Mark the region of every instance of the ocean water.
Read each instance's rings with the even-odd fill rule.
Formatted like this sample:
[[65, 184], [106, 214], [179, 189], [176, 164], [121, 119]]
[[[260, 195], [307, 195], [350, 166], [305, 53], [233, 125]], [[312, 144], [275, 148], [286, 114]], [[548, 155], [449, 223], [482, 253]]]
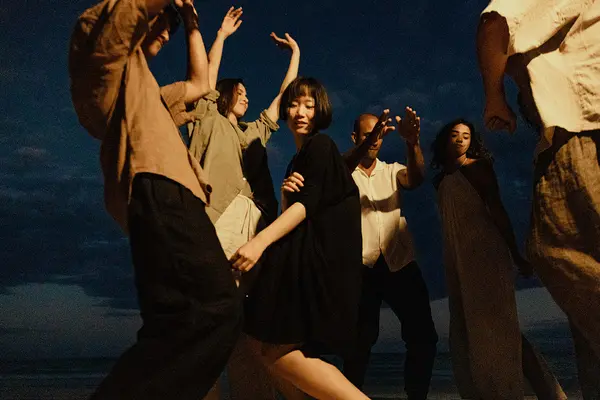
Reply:
[[[60, 400], [83, 399], [90, 395], [114, 363], [115, 359], [98, 358], [94, 359], [69, 359], [0, 361], [0, 400]], [[526, 334], [532, 343], [540, 350], [570, 398], [579, 398], [575, 364], [570, 334], [565, 323], [549, 323], [539, 325], [533, 329], [529, 329]], [[404, 353], [373, 353], [364, 389], [370, 397], [378, 399], [398, 399], [403, 397], [403, 371]], [[459, 399], [453, 380], [451, 360], [448, 352], [442, 349], [447, 349], [447, 343], [442, 340], [439, 347], [441, 350], [437, 356], [434, 368], [431, 389], [430, 399]], [[336, 359], [330, 359], [334, 364], [339, 365], [340, 361]]]

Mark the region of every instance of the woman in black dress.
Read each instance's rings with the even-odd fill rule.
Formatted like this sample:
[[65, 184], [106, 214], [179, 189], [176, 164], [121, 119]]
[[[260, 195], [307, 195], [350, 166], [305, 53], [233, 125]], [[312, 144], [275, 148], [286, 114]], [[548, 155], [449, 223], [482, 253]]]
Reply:
[[298, 172], [304, 179], [302, 190], [282, 195], [283, 213], [270, 225], [237, 251], [232, 258], [233, 267], [243, 272], [250, 270], [269, 246], [261, 272], [247, 300], [246, 309], [246, 331], [258, 341], [257, 346], [263, 360], [275, 374], [286, 379], [301, 390], [318, 399], [363, 399], [368, 398], [349, 382], [337, 368], [319, 359], [316, 355], [324, 352], [343, 355], [353, 346], [361, 281], [362, 249], [359, 195], [353, 180], [334, 142], [328, 136], [317, 132], [328, 127], [331, 121], [331, 107], [325, 88], [313, 78], [298, 78], [291, 83], [283, 94], [280, 113], [293, 134], [298, 152], [288, 167], [288, 175]]

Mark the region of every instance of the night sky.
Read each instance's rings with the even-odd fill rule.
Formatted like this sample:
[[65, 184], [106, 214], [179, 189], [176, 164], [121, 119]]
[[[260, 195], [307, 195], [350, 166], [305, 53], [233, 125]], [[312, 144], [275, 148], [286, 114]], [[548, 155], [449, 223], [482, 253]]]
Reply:
[[[99, 164], [99, 144], [79, 125], [70, 100], [67, 56], [69, 37], [77, 16], [95, 2], [91, 0], [47, 0], [43, 2], [5, 2], [0, 8], [0, 52], [2, 59], [0, 66], [0, 222], [0, 354], [15, 358], [116, 355], [133, 340], [139, 321], [127, 240], [104, 209], [102, 180]], [[414, 107], [422, 118], [422, 140], [427, 163], [431, 158], [429, 147], [439, 127], [453, 118], [466, 117], [481, 126], [483, 94], [475, 56], [475, 34], [479, 14], [487, 4], [487, 0], [407, 1], [398, 0], [241, 1], [233, 5], [244, 7], [243, 25], [226, 43], [219, 77], [242, 77], [251, 99], [247, 119], [257, 118], [261, 110], [267, 107], [279, 89], [289, 61], [289, 53], [281, 51], [270, 41], [269, 32], [290, 33], [301, 47], [300, 75], [317, 77], [327, 88], [334, 106], [334, 122], [327, 132], [344, 152], [351, 146], [350, 135], [354, 118], [362, 112], [380, 113], [384, 107], [400, 114], [406, 105]], [[524, 242], [529, 216], [533, 150], [537, 135], [521, 121], [517, 134], [484, 133], [484, 140], [493, 153], [502, 195], [520, 243]], [[418, 189], [405, 193], [404, 209], [416, 242], [418, 258], [433, 300], [445, 297], [440, 229], [433, 187], [429, 182], [435, 171], [428, 170], [428, 180]], [[183, 30], [179, 31], [150, 66], [162, 85], [185, 77], [186, 54]], [[268, 156], [276, 189], [280, 185], [287, 163], [295, 151], [292, 136], [284, 125], [268, 144]], [[204, 40], [209, 48], [230, 3], [214, 0], [196, 1]], [[393, 133], [385, 140], [380, 159], [405, 162], [404, 143]], [[518, 280], [519, 287], [536, 286], [539, 282]], [[509, 86], [509, 94], [514, 97], [514, 87]]]

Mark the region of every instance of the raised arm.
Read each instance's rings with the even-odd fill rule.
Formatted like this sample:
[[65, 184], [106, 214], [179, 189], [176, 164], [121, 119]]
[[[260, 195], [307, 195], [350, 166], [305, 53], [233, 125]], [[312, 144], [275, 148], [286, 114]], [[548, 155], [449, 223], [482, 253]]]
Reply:
[[236, 32], [239, 27], [242, 23], [241, 17], [243, 12], [241, 7], [236, 9], [232, 6], [227, 12], [222, 22], [222, 24], [212, 45], [208, 56], [209, 64], [209, 84], [211, 89], [215, 90], [222, 56], [223, 49], [225, 40], [231, 35]]
[[398, 125], [398, 130], [400, 135], [405, 141], [407, 148], [407, 168], [398, 172], [398, 181], [403, 188], [408, 189], [413, 189], [417, 187], [424, 181], [425, 175], [425, 164], [422, 150], [420, 144], [420, 117], [417, 116], [416, 112], [409, 107], [406, 107], [404, 120], [396, 115], [396, 121]]
[[480, 21], [477, 34], [477, 48], [479, 67], [482, 76], [486, 101], [484, 116], [484, 125], [491, 130], [500, 130], [505, 129], [512, 133], [516, 128], [516, 116], [506, 102], [504, 87], [504, 76], [508, 59], [508, 47], [510, 36], [506, 19], [496, 12], [483, 14]]
[[185, 30], [188, 48], [188, 79], [185, 81], [186, 91], [184, 99], [185, 103], [189, 104], [198, 100], [210, 90], [208, 83], [208, 61], [204, 44], [203, 39], [200, 33], [198, 23], [198, 16], [193, 4], [193, 0], [175, 0], [175, 5], [177, 6], [182, 17]]
[[271, 37], [280, 48], [285, 49], [289, 49], [291, 52], [291, 57], [287, 72], [281, 86], [278, 94], [274, 99], [266, 111], [267, 116], [273, 121], [278, 121], [279, 117], [279, 107], [282, 95], [287, 87], [298, 75], [300, 56], [300, 50], [296, 41], [287, 33], [285, 33], [285, 38], [279, 38], [276, 34], [272, 32]]
[[[389, 109], [385, 109], [379, 118], [377, 123], [372, 131], [368, 135], [365, 140], [342, 155], [350, 172], [354, 171], [371, 146], [384, 137], [391, 131], [395, 130], [395, 127], [388, 125], [391, 121], [389, 117]], [[358, 132], [353, 132], [352, 137], [356, 144]]]

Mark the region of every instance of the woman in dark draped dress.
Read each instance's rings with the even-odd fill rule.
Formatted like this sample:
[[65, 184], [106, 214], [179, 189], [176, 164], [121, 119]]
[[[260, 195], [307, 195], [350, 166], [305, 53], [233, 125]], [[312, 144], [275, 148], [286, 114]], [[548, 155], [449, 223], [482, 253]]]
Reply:
[[296, 171], [304, 177], [302, 190], [294, 193], [286, 193], [282, 199], [283, 212], [276, 220], [240, 249], [232, 258], [233, 267], [244, 272], [252, 268], [268, 247], [263, 267], [247, 300], [246, 309], [246, 332], [256, 339], [257, 350], [271, 371], [313, 397], [321, 399], [363, 399], [368, 398], [349, 382], [337, 368], [319, 359], [317, 355], [324, 352], [342, 355], [353, 345], [361, 281], [362, 249], [359, 195], [353, 180], [333, 140], [319, 131], [328, 127], [331, 121], [331, 106], [324, 87], [313, 78], [298, 78], [288, 86], [282, 97], [280, 114], [294, 135], [297, 151], [288, 168], [288, 176]]

